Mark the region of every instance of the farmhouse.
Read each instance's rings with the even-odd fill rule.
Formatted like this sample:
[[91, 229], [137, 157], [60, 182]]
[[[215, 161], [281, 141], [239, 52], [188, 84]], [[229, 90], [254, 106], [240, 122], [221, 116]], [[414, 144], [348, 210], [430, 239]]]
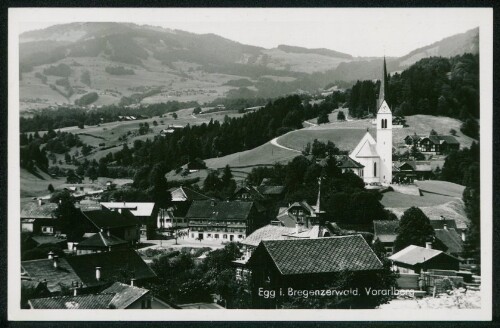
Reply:
[[185, 217], [193, 201], [198, 201], [211, 200], [211, 198], [200, 193], [188, 187], [181, 186], [181, 187], [169, 189], [172, 205], [171, 209], [160, 211], [158, 218], [158, 228], [174, 229], [179, 228], [187, 228], [188, 224], [188, 221]]
[[101, 231], [86, 239], [76, 245], [77, 255], [81, 255], [91, 253], [96, 253], [126, 249], [130, 247], [130, 243], [127, 241], [112, 235], [109, 230], [106, 232]]
[[57, 219], [55, 213], [57, 209], [58, 205], [54, 203], [45, 203], [40, 199], [35, 202], [31, 202], [22, 207], [20, 216], [21, 220], [21, 232], [29, 232], [35, 234], [42, 234], [51, 235], [55, 233], [57, 229]]
[[324, 286], [325, 283], [332, 284], [337, 274], [341, 272], [351, 272], [357, 274], [364, 274], [381, 270], [383, 267], [381, 262], [361, 235], [310, 239], [274, 240], [262, 241], [257, 248], [248, 262], [248, 266], [251, 270], [252, 280], [252, 297], [254, 306], [266, 308], [275, 307], [277, 299], [270, 300], [259, 296], [259, 289], [273, 291], [279, 296], [279, 289], [286, 290], [290, 287], [297, 289], [314, 289], [319, 286]]
[[392, 113], [385, 99], [385, 90], [387, 86], [386, 78], [387, 74], [385, 59], [384, 57], [383, 74], [378, 101], [378, 110], [376, 119], [377, 133], [377, 140], [374, 139], [368, 131], [350, 154], [350, 158], [364, 166], [361, 177], [365, 183], [380, 183], [386, 185], [392, 183]]
[[93, 232], [97, 233], [103, 231], [109, 231], [110, 234], [127, 241], [132, 244], [134, 244], [139, 241], [140, 234], [139, 233], [139, 221], [128, 212], [124, 211], [120, 213], [116, 211], [112, 211], [104, 207], [100, 209], [93, 209], [95, 208], [87, 209], [81, 208], [81, 213], [83, 214], [83, 218], [87, 220], [89, 228], [87, 232]]
[[308, 217], [314, 217], [316, 214], [316, 210], [310, 205], [305, 201], [295, 202], [291, 204], [287, 207], [281, 207], [278, 211], [275, 221], [272, 222], [272, 224], [278, 225], [291, 228], [295, 228], [296, 224], [299, 223], [306, 225]]
[[429, 241], [425, 248], [415, 245], [411, 245], [389, 257], [392, 262], [395, 269], [402, 273], [419, 273], [422, 271], [427, 271], [431, 269], [452, 270], [459, 270], [459, 261], [458, 259], [439, 250], [432, 249], [432, 245]]
[[460, 144], [454, 136], [448, 135], [437, 135], [419, 136], [415, 134], [413, 135], [406, 136], [404, 140], [407, 145], [411, 146], [415, 146], [417, 150], [423, 153], [436, 155], [440, 154], [444, 154], [448, 153], [453, 150], [457, 150], [460, 148]]
[[195, 239], [202, 239], [228, 241], [241, 241], [257, 227], [259, 217], [258, 212], [254, 203], [245, 201], [226, 201], [220, 202], [212, 200], [206, 201], [194, 201], [186, 214], [186, 218], [188, 221], [189, 233], [189, 237]]
[[429, 179], [433, 174], [431, 165], [431, 161], [411, 161], [393, 161], [393, 175], [395, 181], [400, 182], [406, 179], [407, 180], [412, 181], [416, 179], [420, 180]]
[[134, 217], [135, 217], [141, 226], [141, 235], [146, 236], [146, 227], [148, 223], [158, 221], [158, 213], [159, 211], [154, 202], [101, 202], [100, 204], [105, 207], [113, 211], [117, 211], [118, 213], [122, 213], [122, 210], [126, 210], [128, 214], [129, 212]]

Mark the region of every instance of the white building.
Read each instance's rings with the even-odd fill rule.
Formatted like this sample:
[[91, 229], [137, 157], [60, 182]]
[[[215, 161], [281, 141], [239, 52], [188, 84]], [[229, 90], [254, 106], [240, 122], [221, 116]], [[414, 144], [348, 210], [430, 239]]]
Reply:
[[349, 157], [363, 165], [364, 169], [362, 177], [365, 183], [379, 183], [386, 185], [392, 183], [392, 113], [385, 99], [386, 79], [387, 74], [385, 60], [384, 58], [383, 73], [378, 102], [378, 110], [376, 119], [377, 133], [375, 140], [368, 131], [350, 154]]

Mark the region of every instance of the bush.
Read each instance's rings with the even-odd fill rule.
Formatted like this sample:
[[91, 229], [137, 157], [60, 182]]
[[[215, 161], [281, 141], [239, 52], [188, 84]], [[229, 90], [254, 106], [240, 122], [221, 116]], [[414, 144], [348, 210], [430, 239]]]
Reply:
[[84, 95], [75, 101], [75, 105], [81, 106], [85, 106], [91, 104], [96, 101], [99, 97], [97, 93], [95, 92], [91, 92]]
[[62, 63], [56, 66], [51, 66], [43, 70], [43, 74], [48, 75], [50, 75], [62, 77], [66, 77], [66, 78], [70, 76], [72, 71], [70, 67], [67, 65]]
[[135, 74], [134, 70], [130, 69], [127, 69], [122, 66], [109, 67], [109, 66], [105, 68], [105, 72], [112, 75], [133, 75]]

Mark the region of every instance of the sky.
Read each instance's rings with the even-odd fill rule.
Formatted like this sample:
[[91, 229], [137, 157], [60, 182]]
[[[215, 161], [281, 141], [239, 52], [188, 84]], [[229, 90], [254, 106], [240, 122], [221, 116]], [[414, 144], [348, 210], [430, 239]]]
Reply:
[[20, 9], [25, 11], [20, 17], [18, 28], [20, 33], [53, 25], [72, 22], [111, 21], [144, 24], [182, 30], [200, 34], [213, 33], [240, 43], [270, 48], [283, 44], [313, 48], [326, 48], [350, 54], [354, 56], [402, 56], [417, 48], [425, 46], [449, 36], [467, 31], [480, 25], [481, 16], [479, 12], [486, 9], [462, 8], [419, 8], [399, 9], [377, 8], [373, 9], [304, 8], [165, 8], [158, 9], [82, 8], [67, 9], [56, 8], [42, 8], [38, 9]]

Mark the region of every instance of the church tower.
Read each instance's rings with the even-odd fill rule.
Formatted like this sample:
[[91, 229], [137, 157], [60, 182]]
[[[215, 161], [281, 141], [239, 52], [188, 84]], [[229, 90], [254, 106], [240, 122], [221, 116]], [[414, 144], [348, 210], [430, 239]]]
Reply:
[[380, 157], [380, 169], [376, 174], [380, 179], [379, 181], [383, 184], [388, 184], [392, 183], [392, 113], [385, 99], [385, 93], [387, 89], [387, 74], [385, 58], [384, 56], [383, 67], [383, 74], [380, 89], [378, 102], [377, 121], [377, 137], [376, 144], [377, 152]]

